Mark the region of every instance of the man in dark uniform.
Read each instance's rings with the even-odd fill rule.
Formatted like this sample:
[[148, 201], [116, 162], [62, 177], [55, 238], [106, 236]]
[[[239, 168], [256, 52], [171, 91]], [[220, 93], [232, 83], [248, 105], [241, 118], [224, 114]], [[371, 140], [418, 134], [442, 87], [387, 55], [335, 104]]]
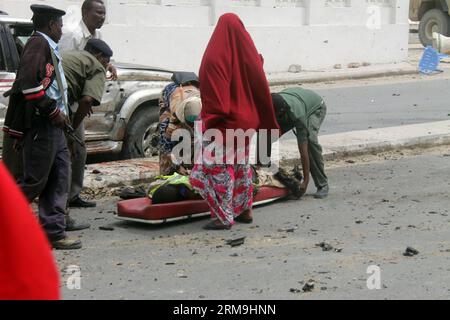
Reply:
[[272, 98], [276, 116], [281, 130], [282, 135], [293, 129], [297, 139], [302, 165], [304, 179], [300, 187], [301, 195], [305, 193], [308, 186], [310, 173], [314, 181], [317, 191], [314, 195], [315, 198], [320, 199], [327, 197], [329, 192], [328, 179], [325, 173], [322, 149], [318, 141], [318, 132], [326, 114], [326, 106], [322, 98], [313, 91], [301, 88], [289, 88], [277, 93], [273, 93]]
[[32, 18], [35, 32], [28, 41], [23, 51], [16, 80], [10, 93], [10, 101], [5, 119], [4, 130], [9, 135], [17, 138], [15, 145], [23, 144], [23, 174], [19, 181], [19, 185], [30, 203], [39, 196], [39, 219], [53, 247], [57, 249], [81, 249], [81, 240], [68, 238], [66, 234], [65, 212], [68, 194], [70, 170], [70, 158], [64, 131], [68, 123], [66, 103], [67, 99], [67, 84], [65, 79], [57, 44], [62, 34], [62, 17], [66, 12], [46, 5], [32, 5], [31, 9], [34, 14]]
[[[68, 85], [68, 97], [71, 114], [72, 126], [75, 130], [79, 139], [84, 140], [84, 130], [77, 130], [83, 122], [84, 118], [92, 113], [92, 106], [96, 106], [100, 105], [106, 79], [106, 69], [113, 53], [109, 46], [103, 41], [98, 39], [90, 39], [83, 51], [69, 51], [62, 54], [63, 60], [62, 64]], [[86, 161], [86, 148], [81, 145], [68, 136], [67, 139], [72, 162], [72, 181], [69, 194], [69, 200], [72, 193], [77, 197], [83, 187], [84, 165]], [[75, 230], [79, 230], [90, 227], [88, 224], [74, 224], [73, 219], [68, 216], [67, 224], [69, 229]]]

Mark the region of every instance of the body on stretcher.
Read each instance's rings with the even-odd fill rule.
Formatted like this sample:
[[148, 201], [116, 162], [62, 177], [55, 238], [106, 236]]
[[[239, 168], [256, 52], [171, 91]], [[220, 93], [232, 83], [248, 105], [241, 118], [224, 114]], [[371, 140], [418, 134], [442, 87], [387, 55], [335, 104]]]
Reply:
[[[209, 207], [206, 201], [202, 200], [191, 200], [160, 204], [153, 204], [149, 197], [120, 201], [117, 205], [117, 211], [116, 218], [122, 220], [153, 224], [157, 224], [189, 218], [196, 216], [200, 216], [209, 215]], [[264, 186], [259, 188], [254, 200], [254, 206], [256, 206], [272, 202], [290, 195], [289, 189], [268, 186]]]

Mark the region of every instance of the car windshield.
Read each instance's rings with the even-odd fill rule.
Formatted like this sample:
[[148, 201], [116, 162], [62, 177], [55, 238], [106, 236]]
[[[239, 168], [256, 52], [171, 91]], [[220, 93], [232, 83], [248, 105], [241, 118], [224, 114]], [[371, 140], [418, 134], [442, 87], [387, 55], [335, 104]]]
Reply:
[[30, 37], [33, 32], [33, 28], [32, 25], [26, 24], [14, 24], [9, 26], [15, 41], [15, 43], [19, 54], [20, 56], [26, 43]]

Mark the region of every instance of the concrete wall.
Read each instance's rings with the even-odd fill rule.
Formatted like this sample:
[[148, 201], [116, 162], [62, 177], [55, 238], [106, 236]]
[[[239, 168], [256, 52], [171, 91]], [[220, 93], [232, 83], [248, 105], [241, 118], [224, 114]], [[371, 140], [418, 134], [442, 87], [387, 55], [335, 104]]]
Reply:
[[[352, 62], [386, 63], [399, 62], [407, 59], [408, 37], [408, 0], [106, 0], [107, 12], [107, 22], [102, 29], [103, 37], [114, 48], [116, 60], [163, 67], [175, 70], [190, 70], [197, 71], [204, 51], [215, 24], [220, 15], [227, 12], [234, 12], [240, 16], [253, 38], [258, 49], [264, 56], [266, 70], [272, 72], [286, 72], [291, 64], [301, 64], [303, 69], [312, 70], [330, 67], [337, 63], [346, 64]], [[80, 17], [81, 0], [0, 0], [0, 7], [11, 15], [26, 18], [32, 16], [28, 6], [33, 3], [44, 3], [68, 10], [66, 25], [73, 25]]]

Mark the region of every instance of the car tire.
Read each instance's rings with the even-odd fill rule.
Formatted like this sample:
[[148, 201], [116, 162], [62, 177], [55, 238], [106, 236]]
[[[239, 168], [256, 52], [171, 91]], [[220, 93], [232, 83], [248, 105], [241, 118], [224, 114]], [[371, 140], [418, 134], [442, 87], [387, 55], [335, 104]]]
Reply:
[[157, 107], [153, 105], [146, 105], [139, 108], [133, 115], [127, 126], [127, 130], [121, 154], [121, 159], [143, 158], [157, 155], [157, 148], [152, 144], [152, 140], [156, 132], [159, 119], [159, 111]]
[[432, 33], [437, 32], [442, 34], [448, 36], [450, 29], [450, 19], [449, 14], [438, 9], [431, 9], [425, 13], [420, 22], [419, 27], [419, 38], [423, 46], [432, 46]]

